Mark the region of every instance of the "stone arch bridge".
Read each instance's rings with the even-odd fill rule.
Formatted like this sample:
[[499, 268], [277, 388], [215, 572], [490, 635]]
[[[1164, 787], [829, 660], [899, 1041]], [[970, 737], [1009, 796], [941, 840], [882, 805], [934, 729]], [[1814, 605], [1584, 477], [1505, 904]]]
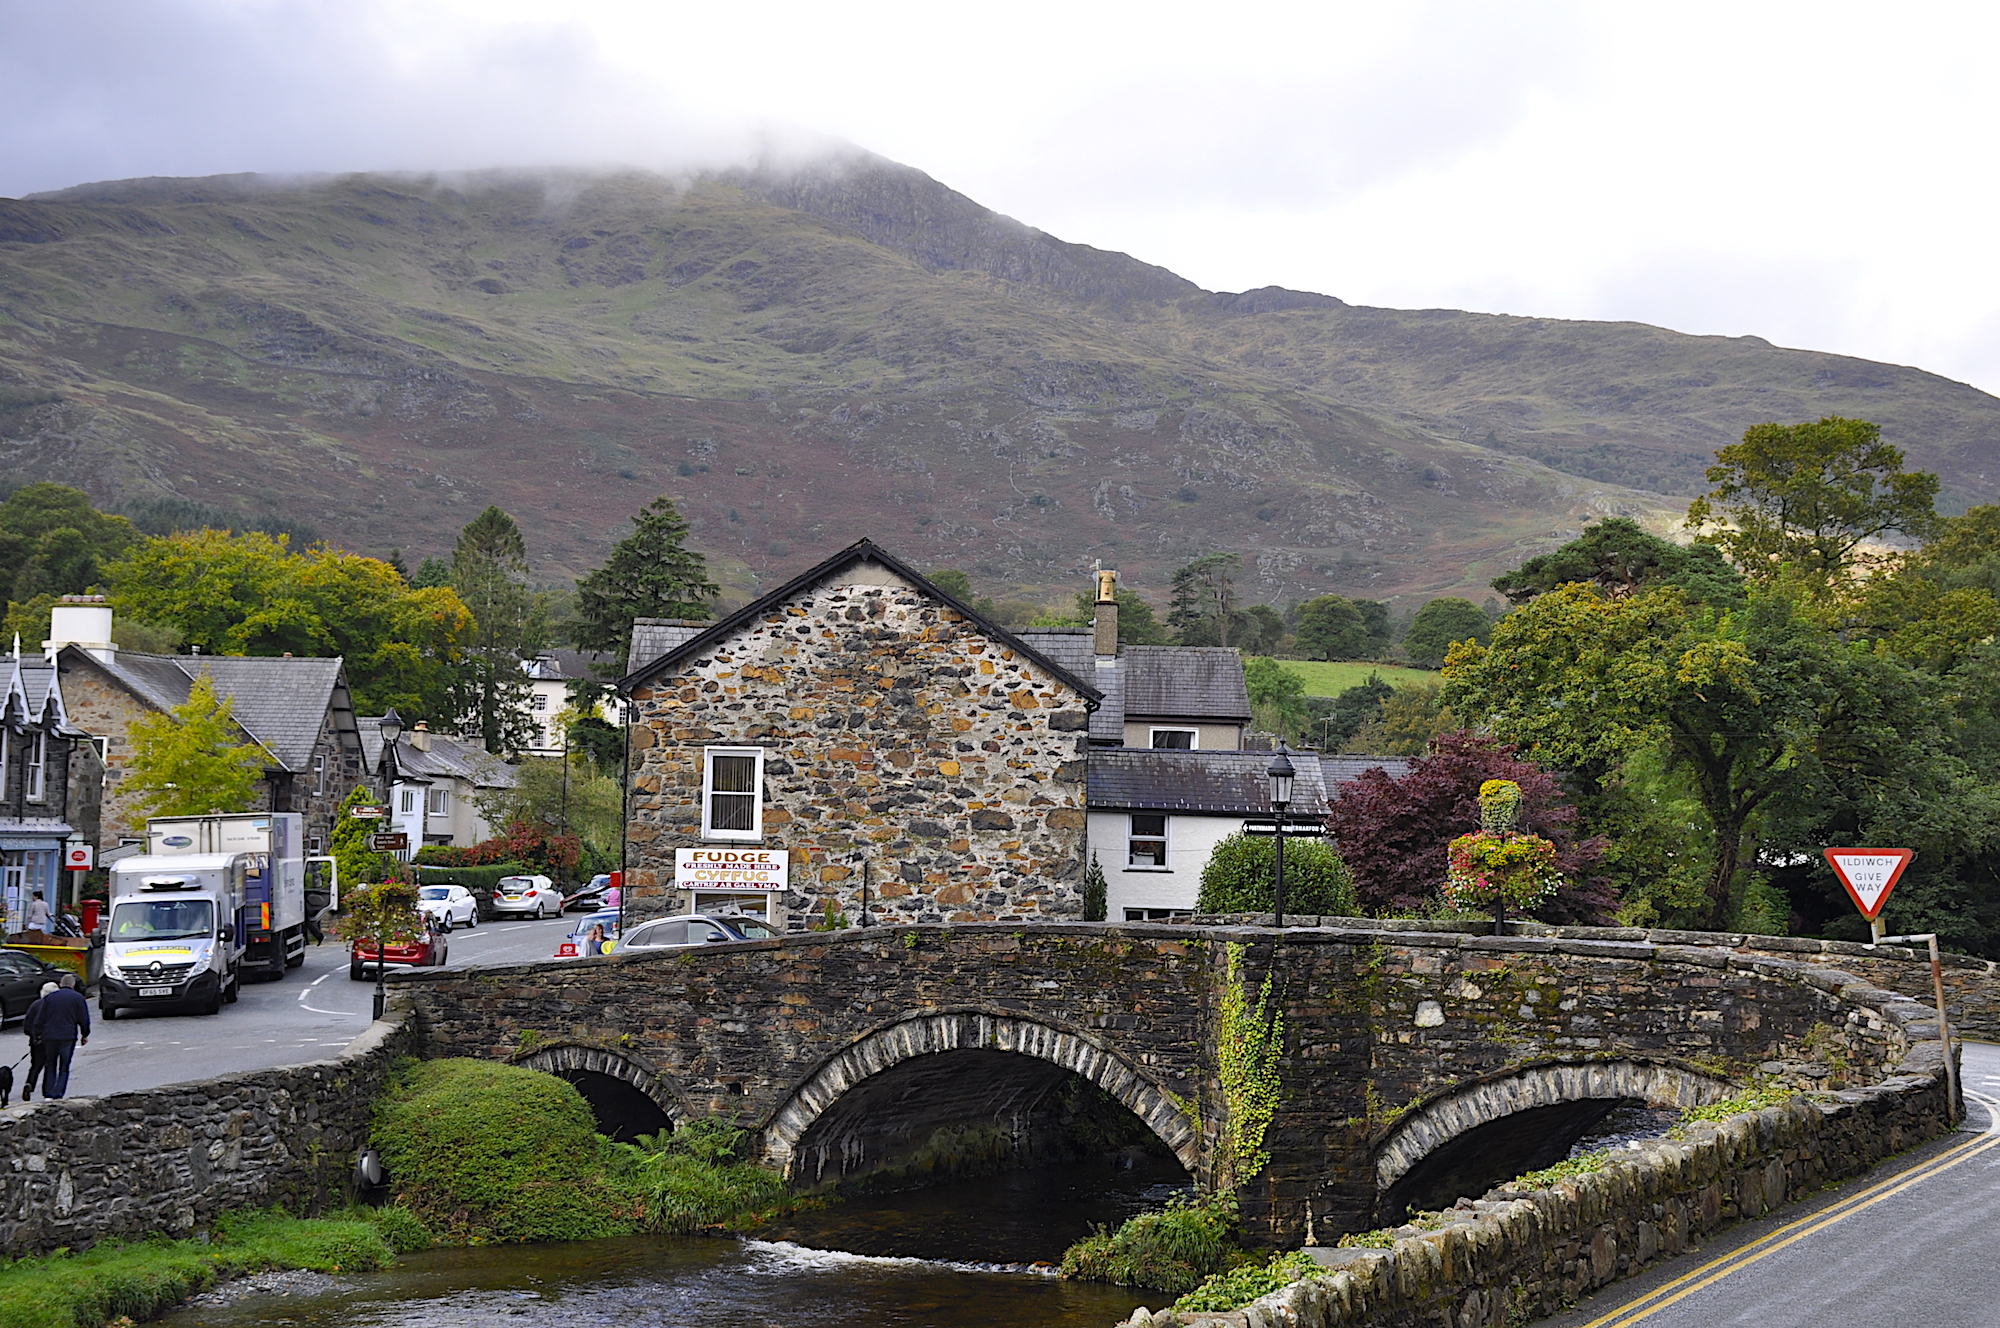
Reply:
[[1262, 929], [1131, 924], [982, 925], [854, 929], [673, 952], [403, 975], [427, 1054], [501, 1058], [562, 1074], [580, 1085], [608, 1128], [634, 1132], [718, 1114], [752, 1131], [762, 1156], [803, 1186], [825, 1185], [953, 1160], [941, 1143], [1028, 1156], [1086, 1082], [1132, 1115], [1196, 1177], [1209, 1181], [1229, 1104], [1216, 1079], [1224, 990], [1234, 979], [1253, 1006], [1269, 982], [1268, 1010], [1282, 1017], [1279, 1104], [1265, 1139], [1271, 1163], [1238, 1187], [1246, 1229], [1271, 1243], [1368, 1228], [1561, 1158], [1576, 1137], [1622, 1102], [1685, 1106], [1720, 1099], [1758, 1067], [1825, 1088], [1880, 1080], [1905, 1054], [1923, 1007], [1830, 969], [1714, 948], [1619, 941], [1330, 928]]

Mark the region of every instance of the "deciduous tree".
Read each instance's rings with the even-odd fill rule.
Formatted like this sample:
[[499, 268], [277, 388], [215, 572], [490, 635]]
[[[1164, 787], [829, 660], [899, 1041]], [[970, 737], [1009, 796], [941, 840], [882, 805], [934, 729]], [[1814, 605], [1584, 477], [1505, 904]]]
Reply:
[[134, 752], [120, 787], [147, 816], [178, 816], [249, 811], [256, 798], [267, 755], [234, 723], [232, 699], [218, 696], [206, 672], [195, 679], [187, 701], [165, 713], [149, 714], [133, 722], [127, 732]]
[[1743, 578], [1711, 544], [1684, 546], [1651, 534], [1629, 518], [1612, 517], [1586, 527], [1580, 536], [1552, 552], [1531, 558], [1519, 568], [1496, 579], [1490, 584], [1518, 606], [1565, 584], [1590, 583], [1606, 598], [1617, 598], [1664, 584], [1679, 586], [1687, 600], [1727, 607], [1744, 602]]
[[1456, 597], [1441, 597], [1428, 602], [1418, 611], [1403, 641], [1404, 650], [1412, 662], [1423, 668], [1437, 668], [1444, 660], [1451, 644], [1458, 641], [1482, 641], [1486, 639], [1491, 625], [1486, 615], [1469, 600]]
[[1323, 660], [1347, 660], [1370, 657], [1371, 641], [1368, 624], [1358, 606], [1342, 596], [1329, 594], [1309, 600], [1297, 609], [1295, 635], [1299, 649], [1307, 658]]

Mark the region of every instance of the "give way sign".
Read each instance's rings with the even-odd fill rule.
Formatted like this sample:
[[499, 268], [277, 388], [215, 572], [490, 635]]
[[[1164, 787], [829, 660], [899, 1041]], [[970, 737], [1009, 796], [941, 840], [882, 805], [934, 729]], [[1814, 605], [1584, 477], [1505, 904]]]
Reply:
[[1914, 856], [1913, 850], [1874, 848], [1829, 848], [1824, 850], [1824, 856], [1864, 917], [1871, 921], [1877, 918], [1895, 885]]

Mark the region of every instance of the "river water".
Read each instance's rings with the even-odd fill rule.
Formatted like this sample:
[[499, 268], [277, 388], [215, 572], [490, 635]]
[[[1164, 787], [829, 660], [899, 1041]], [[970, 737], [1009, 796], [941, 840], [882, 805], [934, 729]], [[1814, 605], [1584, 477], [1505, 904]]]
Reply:
[[291, 1325], [297, 1328], [481, 1328], [495, 1324], [533, 1328], [861, 1328], [1024, 1328], [1112, 1328], [1140, 1303], [1158, 1307], [1169, 1299], [1160, 1293], [1061, 1281], [1033, 1263], [1058, 1261], [1066, 1247], [1097, 1223], [1114, 1224], [1186, 1187], [1186, 1177], [1173, 1162], [1138, 1157], [1125, 1161], [1073, 1162], [837, 1203], [744, 1238], [633, 1238], [563, 1244], [434, 1250], [407, 1256], [383, 1273], [316, 1279], [292, 1294], [249, 1294], [225, 1305], [198, 1304], [161, 1320], [172, 1328], [248, 1328], [252, 1325]]

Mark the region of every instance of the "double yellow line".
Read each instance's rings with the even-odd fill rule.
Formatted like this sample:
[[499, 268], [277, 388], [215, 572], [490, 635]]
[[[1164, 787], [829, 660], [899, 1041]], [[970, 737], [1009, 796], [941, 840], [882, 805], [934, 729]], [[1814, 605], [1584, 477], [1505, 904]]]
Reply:
[[2000, 1100], [1966, 1090], [1964, 1096], [1986, 1107], [1990, 1123], [1983, 1133], [1951, 1147], [1931, 1159], [1784, 1226], [1751, 1243], [1719, 1257], [1590, 1322], [1584, 1328], [1627, 1328], [1743, 1269], [1861, 1211], [2000, 1146]]

